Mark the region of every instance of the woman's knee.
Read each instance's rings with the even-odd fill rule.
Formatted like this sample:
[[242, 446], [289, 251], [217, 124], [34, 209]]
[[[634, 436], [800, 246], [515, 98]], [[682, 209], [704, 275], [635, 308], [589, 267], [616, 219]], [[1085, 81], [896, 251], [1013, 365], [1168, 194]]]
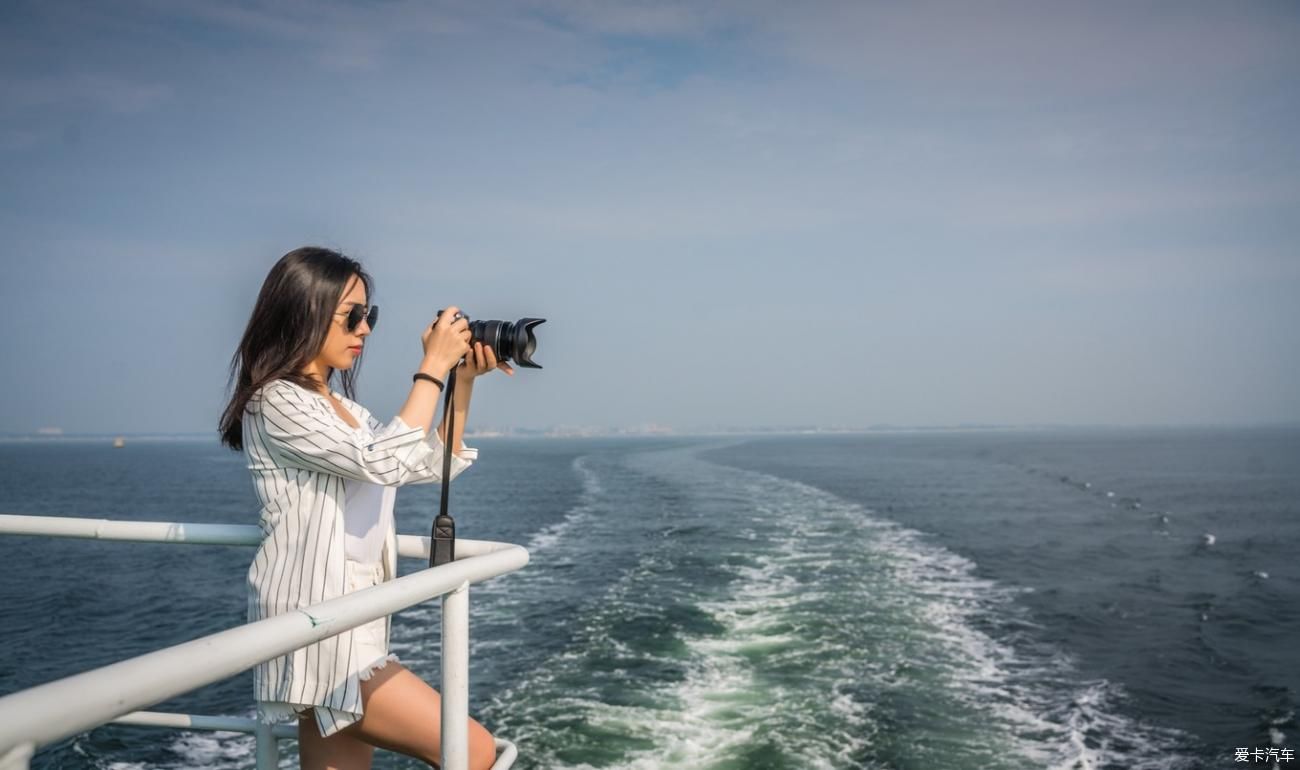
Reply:
[[[369, 680], [361, 682], [366, 714], [356, 725], [364, 735], [363, 739], [374, 746], [416, 758], [433, 767], [438, 767], [441, 759], [441, 697], [439, 693], [399, 663], [391, 663]], [[487, 770], [495, 761], [495, 739], [482, 724], [471, 717], [467, 721], [469, 765], [473, 770]]]
[[[468, 726], [468, 770], [489, 770], [495, 762], [496, 756], [495, 739], [488, 731], [475, 721], [471, 719]], [[439, 768], [441, 760], [441, 746], [435, 754], [427, 752], [416, 756], [431, 767]]]
[[471, 770], [487, 770], [494, 764], [496, 757], [495, 739], [489, 731], [475, 720], [471, 719], [469, 725], [468, 737], [469, 747], [469, 763]]

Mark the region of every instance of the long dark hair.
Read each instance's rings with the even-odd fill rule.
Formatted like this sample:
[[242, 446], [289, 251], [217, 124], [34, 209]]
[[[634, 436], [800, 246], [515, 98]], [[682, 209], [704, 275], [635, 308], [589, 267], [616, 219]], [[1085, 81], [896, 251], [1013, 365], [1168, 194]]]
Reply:
[[[242, 417], [250, 397], [262, 386], [277, 379], [287, 380], [310, 390], [319, 390], [321, 383], [299, 371], [319, 354], [325, 343], [336, 307], [352, 275], [356, 275], [364, 283], [368, 301], [373, 302], [372, 279], [359, 262], [336, 251], [319, 247], [302, 247], [289, 252], [278, 260], [265, 279], [237, 351], [231, 361], [227, 391], [234, 385], [232, 396], [219, 422], [220, 442], [236, 451], [243, 450]], [[342, 393], [350, 399], [355, 398], [354, 385], [361, 361], [358, 357], [352, 368], [341, 372]], [[326, 386], [336, 373], [331, 368], [326, 376]]]

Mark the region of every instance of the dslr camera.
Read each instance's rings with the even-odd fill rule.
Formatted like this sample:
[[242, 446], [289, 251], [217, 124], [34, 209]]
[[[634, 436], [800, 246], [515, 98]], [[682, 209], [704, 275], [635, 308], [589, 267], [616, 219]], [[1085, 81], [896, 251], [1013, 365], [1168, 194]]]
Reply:
[[[521, 367], [542, 369], [542, 365], [535, 363], [532, 359], [537, 343], [534, 331], [535, 327], [545, 322], [544, 318], [522, 318], [515, 322], [496, 320], [470, 321], [471, 343], [480, 342], [492, 349], [498, 361], [512, 362]], [[462, 312], [457, 312], [455, 321], [461, 318], [469, 319], [468, 315]], [[439, 310], [435, 317], [440, 317], [443, 311]]]

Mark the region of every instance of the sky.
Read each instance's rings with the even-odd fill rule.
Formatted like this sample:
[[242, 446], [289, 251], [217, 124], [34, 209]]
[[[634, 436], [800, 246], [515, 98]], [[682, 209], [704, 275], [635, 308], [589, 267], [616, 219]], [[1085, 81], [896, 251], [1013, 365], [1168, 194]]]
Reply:
[[486, 375], [476, 386], [469, 427], [665, 426], [684, 431], [761, 426], [971, 425], [1266, 425], [1300, 422], [1300, 5], [1290, 2], [815, 2], [404, 2], [144, 0], [76, 3], [7, 1], [0, 9], [0, 226], [3, 236], [0, 432], [212, 433], [228, 397], [229, 364], [265, 275], [283, 253], [309, 243], [343, 250], [371, 272], [383, 318], [365, 351], [357, 398], [382, 420], [398, 411], [420, 359], [420, 332], [439, 308], [455, 304], [476, 319], [543, 317], [536, 359], [545, 369]]

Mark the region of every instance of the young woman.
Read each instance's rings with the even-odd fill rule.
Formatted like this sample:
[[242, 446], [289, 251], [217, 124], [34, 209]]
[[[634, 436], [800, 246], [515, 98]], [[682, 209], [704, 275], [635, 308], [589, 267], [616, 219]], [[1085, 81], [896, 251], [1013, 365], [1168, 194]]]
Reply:
[[[259, 500], [263, 540], [247, 573], [249, 622], [313, 605], [396, 577], [396, 538], [392, 512], [396, 486], [441, 482], [444, 444], [452, 446], [451, 478], [467, 468], [478, 455], [461, 441], [476, 377], [495, 369], [514, 371], [479, 342], [471, 350], [468, 323], [451, 306], [420, 336], [424, 354], [414, 372], [439, 380], [413, 379], [409, 396], [393, 420], [383, 425], [353, 399], [357, 363], [377, 320], [377, 306], [369, 304], [373, 281], [358, 262], [329, 249], [306, 247], [289, 252], [274, 265], [263, 284], [230, 370], [234, 393], [219, 423], [223, 444], [245, 453]], [[416, 757], [436, 768], [440, 759], [440, 695], [388, 652], [390, 617], [384, 617], [258, 665], [253, 674], [259, 717], [264, 723], [298, 719], [301, 768], [369, 768], [375, 746]], [[489, 768], [496, 757], [492, 735], [472, 717], [469, 721], [470, 768]], [[446, 416], [435, 432], [429, 432], [448, 372], [456, 366], [454, 436], [446, 437]], [[337, 373], [343, 393], [330, 388]]]

